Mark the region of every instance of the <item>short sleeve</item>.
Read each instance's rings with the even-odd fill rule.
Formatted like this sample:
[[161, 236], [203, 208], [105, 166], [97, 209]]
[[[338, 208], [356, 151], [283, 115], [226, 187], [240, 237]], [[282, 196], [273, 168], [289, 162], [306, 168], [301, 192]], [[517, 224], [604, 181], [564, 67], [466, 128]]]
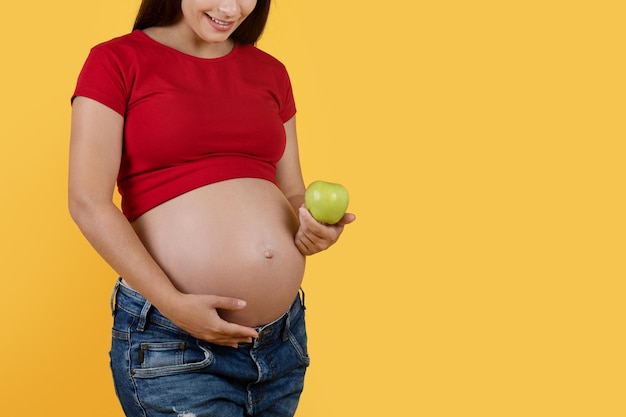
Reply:
[[291, 82], [288, 74], [286, 69], [284, 73], [283, 90], [283, 98], [280, 109], [280, 115], [281, 119], [284, 123], [291, 119], [296, 113], [296, 108], [294, 96]]
[[83, 96], [97, 101], [107, 106], [123, 116], [125, 115], [128, 99], [128, 94], [123, 70], [120, 64], [120, 59], [109, 49], [101, 45], [93, 48], [84, 64], [79, 76], [72, 100], [78, 96]]

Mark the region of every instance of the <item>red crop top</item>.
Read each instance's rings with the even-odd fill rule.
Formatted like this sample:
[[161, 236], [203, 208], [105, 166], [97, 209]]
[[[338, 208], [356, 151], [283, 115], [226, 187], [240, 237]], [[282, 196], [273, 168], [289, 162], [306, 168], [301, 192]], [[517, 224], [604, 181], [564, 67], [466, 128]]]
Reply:
[[134, 32], [99, 45], [92, 49], [81, 71], [73, 97], [85, 96], [106, 105], [124, 117], [123, 152], [117, 184], [122, 198], [122, 210], [130, 222], [165, 201], [201, 186], [228, 179], [246, 177], [260, 178], [275, 182], [276, 164], [282, 156], [285, 148], [285, 132], [283, 124], [296, 113], [291, 84], [285, 67], [273, 57], [251, 45], [238, 45], [226, 56], [213, 59], [204, 59], [188, 55], [154, 41], [141, 31]]

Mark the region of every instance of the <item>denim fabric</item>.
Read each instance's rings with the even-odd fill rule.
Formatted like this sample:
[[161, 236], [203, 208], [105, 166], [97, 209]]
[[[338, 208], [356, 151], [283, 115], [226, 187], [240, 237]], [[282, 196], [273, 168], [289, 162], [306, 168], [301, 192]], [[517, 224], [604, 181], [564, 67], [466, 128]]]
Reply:
[[309, 364], [304, 315], [304, 296], [298, 295], [289, 310], [276, 321], [258, 328], [259, 338], [248, 344], [242, 344], [237, 348], [220, 346], [199, 340], [180, 329], [165, 317], [142, 296], [118, 281], [112, 296], [114, 320], [110, 358], [116, 393], [127, 417], [241, 417], [246, 416], [285, 417], [294, 415], [302, 391], [306, 369]]

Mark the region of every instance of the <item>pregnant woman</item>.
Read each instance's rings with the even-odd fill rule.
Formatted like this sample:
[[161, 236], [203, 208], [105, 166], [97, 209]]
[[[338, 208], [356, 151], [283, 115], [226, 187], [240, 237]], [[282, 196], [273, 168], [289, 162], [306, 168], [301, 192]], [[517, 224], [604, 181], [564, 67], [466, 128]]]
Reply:
[[[319, 224], [303, 206], [304, 186], [299, 160], [295, 121], [296, 108], [287, 71], [279, 61], [254, 46], [267, 22], [270, 0], [142, 0], [132, 32], [93, 47], [80, 73], [73, 97], [69, 182], [69, 213], [94, 248], [120, 276], [111, 299], [114, 315], [111, 362], [116, 392], [127, 416], [294, 416], [309, 361], [304, 318], [304, 295], [300, 291], [307, 256], [331, 247], [355, 216], [347, 213], [337, 225]], [[122, 197], [121, 212], [111, 199], [116, 183]]]

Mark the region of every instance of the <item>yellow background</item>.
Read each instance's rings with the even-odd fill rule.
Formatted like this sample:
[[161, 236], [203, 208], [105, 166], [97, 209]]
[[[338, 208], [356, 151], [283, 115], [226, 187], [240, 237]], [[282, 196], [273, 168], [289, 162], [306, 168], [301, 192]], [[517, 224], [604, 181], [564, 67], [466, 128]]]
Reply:
[[[270, 23], [260, 46], [283, 61], [289, 67], [299, 107], [299, 130], [305, 178], [343, 182], [351, 192], [351, 209], [359, 218], [332, 250], [310, 258], [305, 282], [312, 362], [298, 417], [391, 416], [587, 416], [616, 417], [626, 415], [626, 377], [624, 323], [625, 235], [624, 163], [625, 117], [624, 9], [622, 1], [486, 1], [332, 1], [275, 1]], [[116, 276], [88, 245], [68, 217], [66, 206], [66, 180], [71, 92], [90, 46], [129, 31], [139, 0], [6, 1], [0, 33], [2, 60], [0, 83], [1, 266], [2, 270], [0, 368], [2, 415], [121, 417], [108, 369], [110, 315], [107, 301]]]

